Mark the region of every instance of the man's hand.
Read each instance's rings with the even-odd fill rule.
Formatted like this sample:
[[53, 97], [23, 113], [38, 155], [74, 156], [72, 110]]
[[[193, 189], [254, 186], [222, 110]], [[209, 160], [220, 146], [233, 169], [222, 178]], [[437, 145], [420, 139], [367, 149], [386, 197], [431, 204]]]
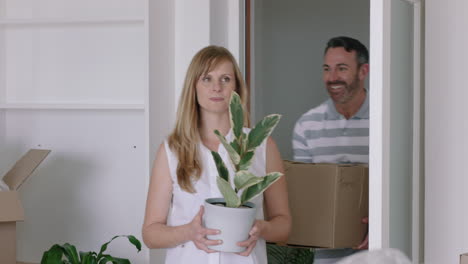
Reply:
[[[365, 239], [356, 247], [353, 249], [357, 249], [359, 250], [364, 249], [368, 249], [368, 234], [367, 232]], [[362, 219], [362, 223], [367, 224], [368, 224], [368, 217], [366, 217]]]

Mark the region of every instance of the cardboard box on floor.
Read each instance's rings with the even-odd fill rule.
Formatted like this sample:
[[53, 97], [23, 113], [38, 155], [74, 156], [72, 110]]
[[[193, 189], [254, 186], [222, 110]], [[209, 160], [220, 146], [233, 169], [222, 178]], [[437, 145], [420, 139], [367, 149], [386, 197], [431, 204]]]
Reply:
[[350, 248], [359, 245], [365, 237], [367, 230], [367, 226], [361, 222], [362, 218], [368, 216], [368, 165], [336, 164], [318, 164], [284, 161], [286, 178], [288, 186], [289, 201], [292, 217], [292, 230], [287, 243], [289, 245], [298, 246], [332, 248]]
[[460, 257], [460, 264], [468, 264], [468, 253], [463, 253], [465, 254], [461, 254]]
[[31, 149], [19, 160], [16, 163], [11, 170], [6, 173], [3, 177], [3, 181], [9, 186], [10, 191], [0, 191], [0, 263], [5, 264], [16, 264], [16, 221], [24, 221], [24, 211], [20, 201], [18, 190], [22, 184], [33, 172], [46, 157], [49, 154], [50, 150], [45, 150]]

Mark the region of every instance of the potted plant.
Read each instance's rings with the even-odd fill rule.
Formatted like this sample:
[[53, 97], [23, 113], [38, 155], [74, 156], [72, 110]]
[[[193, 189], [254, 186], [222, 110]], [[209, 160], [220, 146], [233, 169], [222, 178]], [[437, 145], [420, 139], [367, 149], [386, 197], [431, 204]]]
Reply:
[[120, 264], [129, 264], [131, 263], [128, 259], [118, 258], [104, 253], [107, 248], [108, 244], [118, 237], [127, 237], [130, 243], [134, 245], [137, 248], [138, 252], [141, 250], [141, 242], [132, 235], [122, 235], [120, 236], [115, 236], [109, 241], [101, 246], [99, 253], [93, 252], [77, 252], [76, 247], [68, 243], [61, 245], [56, 244], [51, 247], [48, 251], [44, 252], [41, 262], [41, 264], [103, 264], [107, 263]]
[[237, 246], [237, 242], [243, 241], [248, 238], [248, 233], [252, 226], [255, 219], [256, 210], [255, 204], [249, 201], [260, 195], [270, 186], [283, 175], [279, 172], [272, 172], [265, 175], [259, 176], [252, 174], [249, 170], [255, 154], [255, 149], [263, 143], [273, 131], [280, 119], [281, 115], [275, 114], [266, 116], [251, 129], [249, 133], [245, 133], [243, 129], [243, 109], [240, 97], [237, 93], [233, 92], [230, 99], [229, 107], [231, 126], [233, 132], [234, 138], [231, 142], [227, 142], [226, 138], [216, 129], [214, 132], [229, 154], [230, 163], [234, 172], [234, 177], [230, 180], [229, 170], [219, 154], [214, 151], [211, 152], [217, 168], [218, 173], [217, 180], [217, 185], [221, 193], [224, 198], [212, 198], [205, 200], [205, 206], [204, 223], [206, 227], [221, 230], [221, 234], [217, 235], [208, 236], [209, 239], [220, 239], [224, 242], [220, 245], [212, 246], [209, 247], [215, 250], [227, 252], [242, 252], [246, 248]]

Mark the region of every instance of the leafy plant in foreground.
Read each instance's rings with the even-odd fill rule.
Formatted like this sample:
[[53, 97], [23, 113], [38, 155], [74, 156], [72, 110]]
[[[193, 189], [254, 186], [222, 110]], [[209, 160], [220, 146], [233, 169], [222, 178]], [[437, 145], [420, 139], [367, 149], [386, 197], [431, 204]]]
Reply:
[[77, 252], [76, 247], [68, 243], [61, 245], [56, 244], [51, 247], [48, 251], [44, 252], [41, 262], [41, 264], [103, 264], [107, 263], [120, 264], [132, 264], [128, 259], [114, 257], [104, 253], [111, 242], [115, 239], [119, 237], [127, 237], [130, 243], [134, 245], [138, 251], [141, 251], [141, 242], [132, 235], [122, 235], [120, 236], [116, 236], [106, 243], [101, 246], [99, 253], [93, 252]]

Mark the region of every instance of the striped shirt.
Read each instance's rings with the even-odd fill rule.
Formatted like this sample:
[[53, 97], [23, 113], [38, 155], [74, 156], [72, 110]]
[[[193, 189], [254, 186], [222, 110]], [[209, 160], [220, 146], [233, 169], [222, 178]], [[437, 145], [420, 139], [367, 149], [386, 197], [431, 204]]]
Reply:
[[333, 101], [329, 99], [317, 107], [310, 110], [301, 116], [297, 122], [294, 129], [292, 141], [295, 161], [315, 163], [368, 163], [369, 145], [369, 100], [367, 91], [365, 101], [357, 113], [349, 119], [337, 112]]

